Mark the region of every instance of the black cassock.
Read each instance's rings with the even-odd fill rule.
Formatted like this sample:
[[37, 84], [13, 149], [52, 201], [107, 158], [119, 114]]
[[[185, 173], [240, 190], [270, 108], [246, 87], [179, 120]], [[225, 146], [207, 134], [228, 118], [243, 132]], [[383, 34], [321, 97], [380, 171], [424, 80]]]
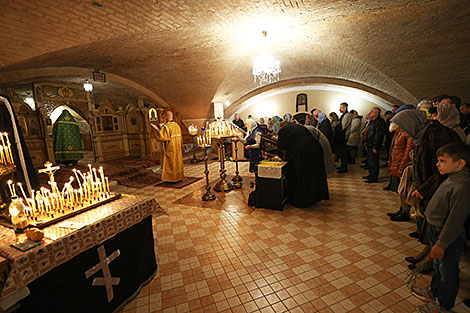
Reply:
[[[21, 182], [25, 188], [25, 192], [29, 194], [28, 190], [29, 185], [33, 189], [37, 190], [40, 186], [36, 172], [32, 162], [19, 124], [10, 101], [8, 97], [0, 94], [0, 132], [7, 132], [8, 134], [12, 149], [13, 156], [16, 167], [16, 172], [12, 178], [16, 182]], [[10, 196], [5, 194], [6, 186], [0, 186], [3, 190], [1, 192], [4, 199]], [[18, 138], [15, 139], [14, 124], [17, 126], [17, 130]], [[19, 148], [21, 145], [22, 154], [19, 153]], [[24, 176], [26, 171], [27, 178]], [[16, 139], [20, 140], [18, 143]], [[14, 119], [15, 123], [13, 123]]]
[[282, 150], [287, 150], [288, 158], [287, 189], [289, 203], [298, 207], [306, 207], [314, 204], [319, 201], [329, 199], [329, 194], [324, 164], [322, 148], [320, 144], [309, 132], [306, 128], [300, 125], [287, 123], [279, 132], [278, 139], [278, 147]]

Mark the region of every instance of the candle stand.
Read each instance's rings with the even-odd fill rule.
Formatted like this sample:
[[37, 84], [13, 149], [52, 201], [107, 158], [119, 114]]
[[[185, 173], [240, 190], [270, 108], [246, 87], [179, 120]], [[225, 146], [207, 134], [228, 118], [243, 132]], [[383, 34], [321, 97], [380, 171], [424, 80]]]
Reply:
[[197, 133], [193, 134], [190, 134], [191, 138], [192, 136], [193, 146], [193, 157], [190, 162], [193, 163], [197, 163], [201, 161], [201, 160], [197, 158], [196, 153], [197, 148], [196, 139]]
[[204, 158], [205, 170], [204, 172], [206, 177], [206, 192], [202, 195], [201, 199], [204, 201], [211, 201], [216, 199], [216, 194], [212, 193], [209, 181], [209, 173], [208, 166], [207, 161], [208, 163], [207, 149], [211, 146], [207, 145], [199, 145], [202, 149], [204, 154]]
[[239, 174], [238, 163], [238, 146], [239, 138], [237, 137], [233, 137], [232, 140], [232, 144], [234, 144], [235, 154], [235, 163], [236, 169], [235, 174], [236, 174], [232, 179], [233, 184], [232, 184], [235, 189], [239, 189], [242, 188], [242, 178]]
[[218, 155], [220, 163], [220, 179], [218, 183], [214, 186], [214, 190], [220, 192], [224, 192], [229, 191], [233, 189], [233, 185], [230, 183], [226, 181], [225, 159], [225, 146], [224, 144], [226, 140], [231, 137], [217, 137], [216, 140], [218, 148]]

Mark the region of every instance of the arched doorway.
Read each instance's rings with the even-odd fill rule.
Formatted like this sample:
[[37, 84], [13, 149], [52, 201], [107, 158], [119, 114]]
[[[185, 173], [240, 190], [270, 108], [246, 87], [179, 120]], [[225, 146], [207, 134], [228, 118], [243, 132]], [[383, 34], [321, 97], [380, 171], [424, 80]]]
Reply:
[[52, 123], [48, 127], [48, 133], [52, 135], [52, 130], [55, 122], [65, 109], [69, 111], [76, 121], [79, 127], [81, 137], [82, 141], [83, 152], [84, 158], [81, 160], [79, 160], [79, 163], [86, 164], [94, 162], [94, 154], [92, 140], [91, 132], [91, 128], [88, 122], [83, 115], [79, 110], [69, 106], [65, 105], [61, 105], [54, 109], [51, 114], [50, 117]]

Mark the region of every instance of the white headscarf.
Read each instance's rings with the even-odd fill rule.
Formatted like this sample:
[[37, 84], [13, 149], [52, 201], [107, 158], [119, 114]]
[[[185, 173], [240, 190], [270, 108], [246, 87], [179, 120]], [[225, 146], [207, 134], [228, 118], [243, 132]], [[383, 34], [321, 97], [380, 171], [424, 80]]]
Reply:
[[254, 129], [258, 126], [257, 122], [253, 119], [248, 119], [247, 121], [246, 119], [246, 124], [248, 132], [248, 135], [250, 135]]

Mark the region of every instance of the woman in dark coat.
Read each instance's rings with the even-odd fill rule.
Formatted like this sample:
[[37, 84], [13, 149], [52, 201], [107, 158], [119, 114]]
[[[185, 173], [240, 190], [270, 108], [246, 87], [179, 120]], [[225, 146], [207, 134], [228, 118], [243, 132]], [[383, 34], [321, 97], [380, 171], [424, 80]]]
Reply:
[[287, 123], [279, 130], [278, 145], [279, 149], [283, 150], [287, 150], [288, 158], [287, 186], [288, 202], [297, 207], [308, 207], [324, 199], [329, 199], [329, 195], [327, 181], [324, 164], [322, 147], [309, 132], [304, 126]]
[[327, 137], [331, 147], [334, 145], [334, 134], [332, 126], [330, 121], [327, 117], [325, 113], [321, 112], [319, 112], [317, 116], [318, 126], [317, 126], [320, 131]]

